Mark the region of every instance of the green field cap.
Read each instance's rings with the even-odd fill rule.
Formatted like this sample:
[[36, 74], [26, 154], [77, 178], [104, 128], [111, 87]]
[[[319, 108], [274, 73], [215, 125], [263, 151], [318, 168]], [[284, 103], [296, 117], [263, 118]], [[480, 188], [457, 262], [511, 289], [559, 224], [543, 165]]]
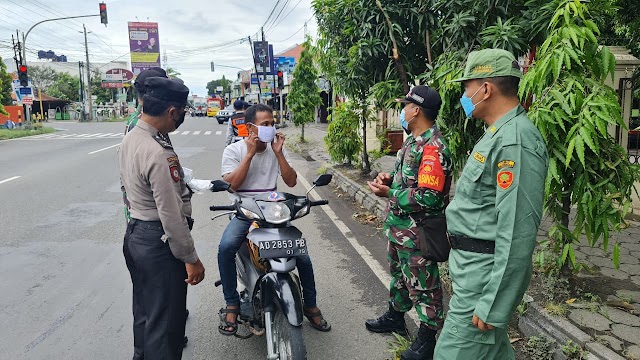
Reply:
[[473, 51], [468, 56], [463, 77], [451, 81], [457, 82], [475, 79], [489, 78], [493, 77], [512, 76], [522, 78], [522, 73], [519, 65], [513, 54], [508, 51], [501, 49], [486, 49], [478, 51]]

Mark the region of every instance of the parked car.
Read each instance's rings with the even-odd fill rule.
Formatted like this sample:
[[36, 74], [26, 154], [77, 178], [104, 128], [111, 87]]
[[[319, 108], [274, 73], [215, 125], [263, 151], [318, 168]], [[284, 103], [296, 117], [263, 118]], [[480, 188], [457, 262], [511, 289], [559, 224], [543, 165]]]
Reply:
[[219, 124], [223, 124], [224, 122], [228, 122], [230, 118], [235, 112], [234, 108], [230, 106], [222, 110], [218, 111], [217, 115], [216, 113], [216, 118]]

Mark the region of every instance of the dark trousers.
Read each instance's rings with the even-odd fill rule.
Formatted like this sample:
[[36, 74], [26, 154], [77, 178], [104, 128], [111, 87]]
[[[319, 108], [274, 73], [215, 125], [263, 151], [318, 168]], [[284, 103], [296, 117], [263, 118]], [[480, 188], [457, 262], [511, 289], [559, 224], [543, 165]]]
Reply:
[[182, 355], [186, 320], [186, 303], [187, 285], [184, 281], [187, 277], [185, 264], [174, 257], [170, 250], [168, 243], [163, 242], [161, 238], [164, 233], [160, 223], [143, 222], [133, 219], [128, 224], [124, 240], [123, 252], [131, 277], [133, 285], [133, 304], [134, 360], [166, 360], [181, 359]]

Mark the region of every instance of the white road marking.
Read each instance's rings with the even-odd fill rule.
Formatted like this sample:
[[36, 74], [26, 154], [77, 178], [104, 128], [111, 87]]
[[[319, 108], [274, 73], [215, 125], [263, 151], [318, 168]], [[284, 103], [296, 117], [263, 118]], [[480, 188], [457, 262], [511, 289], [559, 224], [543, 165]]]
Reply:
[[211, 135], [212, 132], [210, 131], [205, 131], [204, 135]]
[[174, 131], [168, 134], [170, 135], [174, 135], [179, 133], [179, 131], [175, 130], [177, 131]]
[[103, 134], [99, 136], [98, 137], [102, 138], [111, 136], [116, 135], [118, 134], [110, 133], [105, 133], [107, 134]]
[[90, 134], [80, 134], [75, 137], [86, 137], [92, 135]]
[[86, 136], [88, 137], [97, 137], [101, 135], [102, 135], [102, 133], [99, 133], [95, 134], [90, 134]]
[[198, 135], [202, 132], [200, 131], [195, 131], [194, 130], [193, 135]]
[[100, 149], [89, 153], [87, 154], [91, 155], [105, 150], [107, 150], [120, 145], [120, 143], [116, 144], [109, 146], [105, 148]]
[[0, 184], [5, 183], [19, 178], [22, 176], [16, 176], [0, 181]]
[[77, 136], [75, 135], [77, 134], [66, 134], [68, 135], [63, 135], [59, 137], [62, 138]]
[[[342, 222], [331, 208], [327, 206], [320, 206], [320, 207], [330, 219], [368, 266], [385, 287], [389, 286], [392, 279], [387, 270], [383, 268], [366, 248], [358, 243], [357, 239], [352, 234], [351, 230]], [[297, 178], [307, 191], [312, 187], [301, 174], [297, 172]], [[412, 311], [408, 313], [417, 325], [419, 325], [419, 319], [416, 313]], [[315, 190], [310, 192], [313, 198], [317, 199], [321, 198]]]
[[215, 135], [221, 135], [222, 133], [222, 131], [216, 131]]
[[184, 131], [184, 133], [183, 131], [181, 135], [187, 135], [191, 132], [189, 131]]

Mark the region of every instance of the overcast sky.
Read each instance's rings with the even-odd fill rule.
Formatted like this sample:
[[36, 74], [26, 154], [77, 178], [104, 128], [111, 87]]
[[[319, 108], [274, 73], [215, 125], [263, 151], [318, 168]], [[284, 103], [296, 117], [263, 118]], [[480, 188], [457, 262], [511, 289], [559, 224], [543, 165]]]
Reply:
[[[224, 76], [236, 80], [238, 69], [217, 66], [215, 74], [210, 71], [210, 62], [248, 69], [252, 66], [251, 52], [248, 42], [229, 43], [251, 35], [253, 40], [277, 3], [276, 11], [265, 27], [266, 40], [273, 44], [276, 54], [304, 41], [303, 25], [308, 20], [308, 33], [315, 38], [317, 28], [311, 8], [311, 0], [223, 0], [219, 1], [201, 0], [105, 0], [108, 8], [108, 28], [101, 24], [99, 17], [51, 22], [37, 26], [27, 37], [28, 61], [36, 60], [35, 50], [52, 50], [58, 55], [66, 55], [69, 62], [75, 62], [77, 69], [77, 61], [85, 61], [82, 27], [83, 22], [92, 33], [88, 35], [90, 62], [106, 62], [117, 59], [130, 62], [127, 21], [150, 21], [159, 23], [161, 58], [166, 50], [167, 64], [181, 73], [181, 77], [194, 94], [206, 95], [206, 82]], [[21, 32], [26, 31], [38, 21], [56, 17], [97, 14], [99, 0], [0, 0], [0, 12], [3, 20], [0, 24], [0, 55], [6, 60], [13, 58], [13, 52], [7, 47], [17, 29]]]

